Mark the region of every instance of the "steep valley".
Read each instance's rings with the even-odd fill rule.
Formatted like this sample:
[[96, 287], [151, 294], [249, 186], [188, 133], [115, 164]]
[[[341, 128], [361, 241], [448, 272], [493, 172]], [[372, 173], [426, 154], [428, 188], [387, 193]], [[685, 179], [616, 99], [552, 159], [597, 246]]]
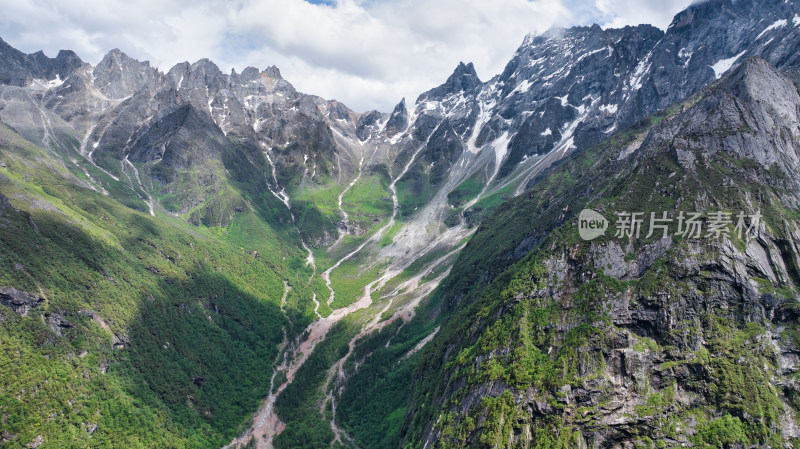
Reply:
[[[482, 82], [472, 64], [461, 63], [444, 83], [387, 112], [355, 112], [338, 102], [299, 92], [273, 67], [224, 74], [209, 60], [178, 64], [166, 72], [112, 49], [95, 67], [71, 52], [23, 54], [0, 39], [0, 447], [430, 448], [481, 447], [568, 448], [704, 447], [796, 447], [800, 442], [797, 376], [800, 274], [800, 75], [796, 50], [800, 44], [800, 5], [792, 1], [708, 0], [682, 10], [665, 31], [648, 25], [621, 28], [577, 27], [526, 36], [502, 73]], [[617, 225], [618, 213], [681, 215], [724, 211], [731, 220], [722, 236], [608, 233], [590, 241], [579, 235], [580, 210], [591, 209]], [[747, 217], [744, 237], [734, 229], [737, 212]]]

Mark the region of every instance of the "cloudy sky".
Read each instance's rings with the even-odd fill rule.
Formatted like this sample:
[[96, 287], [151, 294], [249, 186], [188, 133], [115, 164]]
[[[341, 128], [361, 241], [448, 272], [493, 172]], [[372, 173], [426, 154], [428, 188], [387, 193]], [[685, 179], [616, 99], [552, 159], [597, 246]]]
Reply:
[[615, 27], [648, 22], [665, 30], [674, 14], [687, 6], [692, 0], [217, 0], [0, 0], [0, 37], [25, 53], [42, 49], [51, 57], [64, 47], [75, 51], [85, 60], [95, 65], [109, 49], [118, 48], [136, 59], [147, 60], [165, 72], [176, 63], [210, 57], [226, 74], [233, 68], [279, 66], [284, 77], [301, 91], [339, 100], [360, 112], [372, 109], [388, 111], [404, 96], [413, 102], [420, 93], [443, 82], [460, 61], [473, 62], [482, 80], [499, 73], [527, 33], [540, 33], [553, 26], [596, 24]]

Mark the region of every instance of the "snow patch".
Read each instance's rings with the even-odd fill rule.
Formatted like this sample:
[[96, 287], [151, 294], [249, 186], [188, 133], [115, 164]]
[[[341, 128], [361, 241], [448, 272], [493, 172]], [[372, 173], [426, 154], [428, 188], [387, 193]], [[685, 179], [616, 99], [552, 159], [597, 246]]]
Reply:
[[742, 51], [742, 52], [731, 58], [721, 60], [711, 66], [715, 73], [717, 79], [721, 78], [723, 74], [729, 70], [740, 57], [746, 53], [746, 51]]
[[411, 125], [413, 125], [413, 122], [409, 121], [409, 125], [405, 131], [401, 133], [398, 133], [390, 139], [390, 144], [395, 145], [404, 137], [405, 137], [407, 132]]
[[678, 55], [681, 59], [685, 59], [684, 66], [684, 68], [687, 68], [690, 62], [693, 55], [693, 52], [686, 49], [687, 48], [683, 48], [679, 51]]
[[577, 128], [588, 116], [588, 110], [583, 106], [578, 107], [579, 116], [572, 122], [566, 125], [562, 133], [562, 139], [555, 147], [553, 151], [565, 154], [571, 149], [576, 147], [574, 143], [574, 135]]
[[528, 80], [524, 80], [520, 83], [519, 83], [511, 93], [512, 94], [516, 93], [517, 92], [524, 93], [528, 91], [532, 85], [532, 83]]
[[800, 26], [800, 15], [795, 15], [792, 20], [795, 27]]
[[648, 62], [652, 54], [652, 51], [647, 57], [638, 64], [636, 69], [629, 81], [629, 85], [631, 90], [638, 90], [642, 88], [643, 84], [643, 80], [646, 73], [648, 73], [651, 67], [651, 63]]
[[64, 83], [64, 80], [61, 80], [59, 75], [57, 75], [55, 79], [46, 82], [45, 87], [49, 89], [54, 88], [60, 86]]
[[491, 181], [497, 176], [502, 162], [508, 150], [508, 144], [510, 143], [511, 137], [507, 130], [499, 137], [492, 142], [492, 147], [495, 152], [495, 169], [491, 179], [487, 184], [491, 183]]
[[563, 144], [559, 146], [559, 151], [563, 153], [567, 153], [565, 152], [570, 149], [575, 148], [574, 141], [574, 137], [570, 136]]
[[[468, 151], [474, 154], [478, 153], [479, 150], [476, 144], [477, 138], [484, 125], [491, 117], [491, 112], [496, 103], [496, 100], [492, 100], [486, 103], [482, 99], [479, 103], [479, 114], [475, 124], [473, 127], [471, 136], [467, 141], [467, 147]], [[490, 89], [490, 94], [496, 90], [496, 86], [493, 85]]]
[[760, 39], [762, 36], [769, 32], [778, 28], [780, 28], [786, 26], [788, 22], [786, 19], [780, 19], [782, 20], [778, 20], [769, 26], [760, 33], [756, 38], [756, 40]]
[[542, 80], [547, 81], [548, 81], [554, 78], [559, 77], [562, 75], [567, 68], [571, 69], [572, 65], [564, 65], [556, 71], [551, 74], [546, 76], [542, 78]]
[[601, 105], [599, 109], [604, 112], [608, 113], [609, 114], [614, 114], [616, 113], [618, 109], [618, 105], [616, 104], [612, 104], [610, 105]]
[[547, 128], [545, 131], [540, 134], [540, 135], [545, 137], [548, 136], [552, 135], [553, 133], [551, 129], [552, 128]]
[[561, 142], [557, 145], [556, 149], [559, 151], [564, 152], [568, 149], [573, 146], [574, 138], [574, 133], [578, 126], [582, 121], [583, 117], [579, 117], [579, 118], [572, 122], [567, 125], [566, 126], [562, 134], [563, 136]]
[[613, 49], [610, 48], [612, 47], [605, 47], [600, 49], [599, 49], [585, 53], [578, 58], [573, 64], [576, 64], [580, 62], [584, 59], [592, 55], [603, 52], [604, 51], [609, 51], [609, 56], [613, 53]]
[[55, 88], [63, 85], [64, 81], [65, 80], [61, 80], [58, 74], [55, 79], [51, 80], [41, 79], [36, 79], [32, 81], [29, 87], [36, 89], [43, 89], [47, 90]]
[[528, 67], [533, 67], [543, 62], [548, 58], [546, 57], [540, 57], [542, 58], [533, 59], [528, 61], [527, 66]]

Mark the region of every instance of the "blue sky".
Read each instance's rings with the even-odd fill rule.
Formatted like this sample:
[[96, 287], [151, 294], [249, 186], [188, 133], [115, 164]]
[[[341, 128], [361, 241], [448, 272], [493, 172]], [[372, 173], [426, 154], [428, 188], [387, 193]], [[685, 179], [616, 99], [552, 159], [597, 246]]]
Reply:
[[359, 112], [374, 109], [389, 111], [403, 96], [412, 102], [420, 93], [442, 83], [460, 61], [473, 61], [480, 77], [486, 80], [501, 71], [527, 33], [540, 33], [553, 26], [585, 25], [595, 22], [605, 26], [650, 23], [665, 29], [674, 14], [686, 7], [691, 0], [227, 0], [69, 0], [58, 2], [42, 0], [0, 0], [0, 37], [26, 53], [42, 49], [51, 56], [64, 47], [74, 50], [85, 60], [95, 65], [109, 49], [118, 48], [135, 58], [148, 61], [165, 71], [178, 62], [210, 58], [226, 73], [232, 68], [279, 66], [284, 77], [302, 91], [341, 101]]

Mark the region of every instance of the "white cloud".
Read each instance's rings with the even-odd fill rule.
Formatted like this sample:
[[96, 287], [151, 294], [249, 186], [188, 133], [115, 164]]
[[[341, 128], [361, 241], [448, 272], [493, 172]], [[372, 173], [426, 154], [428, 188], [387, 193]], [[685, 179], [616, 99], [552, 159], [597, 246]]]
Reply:
[[604, 26], [611, 27], [621, 27], [626, 25], [649, 24], [665, 29], [669, 24], [676, 13], [684, 9], [697, 0], [661, 0], [645, 2], [638, 0], [596, 0], [596, 6]]
[[358, 111], [370, 109], [390, 110], [402, 96], [413, 102], [418, 94], [443, 82], [460, 61], [473, 61], [482, 80], [499, 73], [528, 32], [541, 32], [554, 25], [566, 26], [594, 21], [613, 26], [648, 22], [664, 28], [674, 14], [689, 2], [684, 0], [666, 0], [643, 5], [635, 0], [437, 0], [339, 0], [330, 5], [314, 5], [302, 0], [228, 0], [224, 2], [180, 0], [74, 0], [55, 3], [42, 0], [0, 0], [0, 37], [26, 53], [42, 49], [51, 57], [61, 48], [73, 49], [88, 62], [97, 63], [108, 50], [116, 47], [138, 59], [147, 59], [164, 71], [176, 63], [209, 57], [226, 73], [232, 68], [278, 66], [284, 76], [301, 91], [339, 100]]

